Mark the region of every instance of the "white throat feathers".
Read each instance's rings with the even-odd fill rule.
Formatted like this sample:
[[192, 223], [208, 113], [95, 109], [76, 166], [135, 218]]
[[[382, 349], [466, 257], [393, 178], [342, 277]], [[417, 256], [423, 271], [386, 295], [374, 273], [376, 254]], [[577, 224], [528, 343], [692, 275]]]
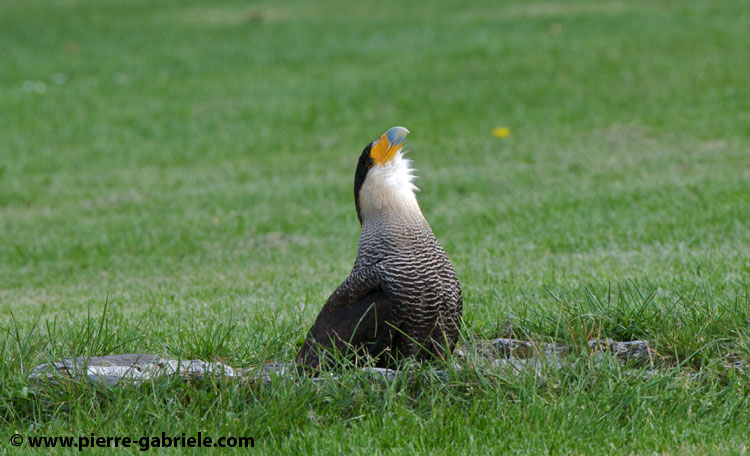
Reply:
[[369, 216], [382, 211], [395, 213], [422, 214], [417, 201], [415, 192], [420, 190], [413, 183], [415, 178], [411, 165], [411, 161], [403, 157], [404, 151], [400, 150], [395, 153], [392, 159], [384, 164], [377, 164], [368, 170], [366, 177], [359, 193], [359, 202], [361, 214], [363, 220]]

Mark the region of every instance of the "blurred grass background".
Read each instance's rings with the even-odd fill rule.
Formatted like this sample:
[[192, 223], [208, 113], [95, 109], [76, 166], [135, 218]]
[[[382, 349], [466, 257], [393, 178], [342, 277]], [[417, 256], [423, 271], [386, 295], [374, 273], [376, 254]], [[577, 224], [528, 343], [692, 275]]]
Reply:
[[[569, 342], [593, 333], [622, 339], [648, 338], [674, 363], [699, 352], [695, 367], [709, 359], [748, 360], [748, 286], [750, 282], [750, 12], [745, 1], [616, 1], [343, 2], [51, 1], [0, 3], [0, 322], [6, 361], [4, 376], [21, 388], [32, 364], [60, 356], [145, 351], [176, 356], [222, 359], [242, 366], [289, 358], [325, 299], [352, 268], [359, 231], [352, 198], [353, 172], [361, 149], [393, 124], [412, 130], [406, 144], [418, 170], [421, 207], [455, 266], [464, 289], [466, 329], [491, 338], [509, 323], [520, 332]], [[14, 331], [29, 331], [36, 319], [62, 327], [43, 344], [24, 351]], [[109, 343], [81, 343], [88, 316], [101, 314], [107, 301]], [[512, 132], [501, 140], [490, 133], [498, 125]], [[21, 413], [8, 420], [14, 424], [28, 418]]]

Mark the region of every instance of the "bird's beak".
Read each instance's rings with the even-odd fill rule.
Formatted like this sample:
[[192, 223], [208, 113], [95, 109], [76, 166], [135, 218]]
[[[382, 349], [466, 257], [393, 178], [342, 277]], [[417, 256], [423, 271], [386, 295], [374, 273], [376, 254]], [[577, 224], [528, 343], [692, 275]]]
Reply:
[[405, 127], [396, 126], [387, 131], [378, 139], [373, 143], [370, 153], [375, 162], [375, 163], [384, 164], [391, 160], [395, 155], [399, 151], [402, 149], [405, 138], [409, 132]]

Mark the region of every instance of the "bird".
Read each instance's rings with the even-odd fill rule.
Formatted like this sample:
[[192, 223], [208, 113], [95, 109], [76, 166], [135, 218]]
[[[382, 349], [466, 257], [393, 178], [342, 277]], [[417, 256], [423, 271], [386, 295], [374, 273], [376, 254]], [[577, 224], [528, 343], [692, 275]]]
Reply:
[[403, 145], [409, 130], [397, 125], [364, 147], [357, 163], [354, 180], [354, 201], [361, 230], [355, 262], [349, 275], [333, 292], [323, 306], [295, 358], [295, 363], [303, 370], [321, 370], [331, 358], [332, 351], [354, 356], [356, 360], [369, 356], [377, 367], [387, 367], [406, 357], [413, 357], [419, 361], [448, 358], [457, 341], [462, 320], [463, 302], [460, 284], [454, 268], [421, 211], [416, 196], [415, 176], [411, 160], [404, 157]]

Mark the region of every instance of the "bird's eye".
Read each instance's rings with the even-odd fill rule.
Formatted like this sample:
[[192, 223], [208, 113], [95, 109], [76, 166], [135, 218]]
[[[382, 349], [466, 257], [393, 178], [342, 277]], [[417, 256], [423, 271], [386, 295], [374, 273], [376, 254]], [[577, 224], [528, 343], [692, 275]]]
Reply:
[[367, 162], [367, 166], [369, 167], [373, 166], [374, 162], [374, 159], [372, 157], [368, 157]]

